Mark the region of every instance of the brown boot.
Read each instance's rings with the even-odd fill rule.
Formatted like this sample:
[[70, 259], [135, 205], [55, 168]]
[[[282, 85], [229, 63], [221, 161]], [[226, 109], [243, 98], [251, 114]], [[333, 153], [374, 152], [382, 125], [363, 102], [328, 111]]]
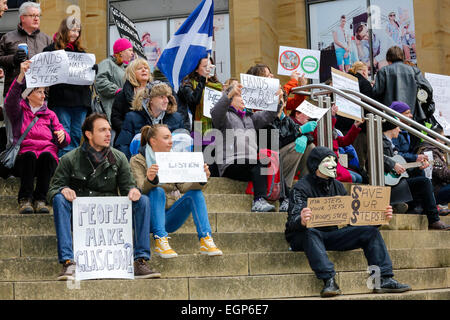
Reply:
[[450, 225], [445, 224], [445, 223], [440, 220], [429, 225], [428, 229], [431, 230], [450, 230]]
[[49, 213], [50, 211], [48, 206], [47, 206], [45, 201], [41, 200], [36, 200], [34, 203], [34, 212], [37, 213]]
[[157, 271], [151, 270], [143, 258], [139, 258], [134, 261], [134, 271], [135, 279], [141, 279], [160, 278], [162, 274]]
[[29, 199], [23, 199], [19, 200], [19, 213], [22, 214], [32, 214], [34, 211], [31, 200]]

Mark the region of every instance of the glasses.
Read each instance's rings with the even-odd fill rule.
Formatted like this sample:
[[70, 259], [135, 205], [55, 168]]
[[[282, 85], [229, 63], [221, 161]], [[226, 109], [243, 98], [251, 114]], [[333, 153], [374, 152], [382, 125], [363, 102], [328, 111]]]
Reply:
[[32, 17], [32, 19], [39, 19], [43, 16], [41, 15], [24, 15], [22, 16], [28, 17]]
[[393, 14], [390, 14], [389, 17], [395, 17], [397, 15]]

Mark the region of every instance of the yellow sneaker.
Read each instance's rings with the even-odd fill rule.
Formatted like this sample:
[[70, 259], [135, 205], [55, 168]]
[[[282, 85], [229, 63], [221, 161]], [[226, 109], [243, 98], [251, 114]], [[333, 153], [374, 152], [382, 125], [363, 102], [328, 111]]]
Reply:
[[178, 255], [170, 246], [168, 242], [168, 237], [164, 237], [160, 238], [158, 236], [155, 240], [156, 244], [155, 245], [155, 254], [163, 258], [174, 258], [178, 256]]
[[211, 256], [216, 256], [224, 254], [222, 252], [222, 251], [217, 248], [211, 236], [207, 236], [200, 239], [200, 250], [201, 254], [205, 254]]

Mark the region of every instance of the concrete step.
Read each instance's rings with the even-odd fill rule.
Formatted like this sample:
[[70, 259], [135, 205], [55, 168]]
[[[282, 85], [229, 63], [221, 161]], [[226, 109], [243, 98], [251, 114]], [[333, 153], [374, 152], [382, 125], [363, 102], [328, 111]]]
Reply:
[[[42, 281], [12, 282], [0, 282], [0, 299], [32, 300], [57, 299], [118, 299], [122, 300], [135, 299], [144, 299], [177, 300], [181, 299], [200, 300], [273, 299], [318, 296], [323, 286], [323, 282], [315, 277], [312, 273], [306, 274], [298, 274], [219, 277], [200, 277], [140, 280], [99, 280], [75, 282]], [[450, 289], [449, 276], [450, 268], [432, 268], [430, 269], [416, 269], [394, 270], [395, 277], [398, 281], [411, 285], [414, 290]], [[337, 272], [336, 279], [344, 294], [367, 294], [371, 292], [367, 285], [367, 272]]]
[[[257, 252], [255, 253], [227, 253], [222, 256], [210, 257], [199, 254], [192, 254], [180, 255], [176, 258], [170, 259], [164, 259], [153, 255], [149, 265], [154, 269], [160, 271], [164, 278], [195, 277], [207, 277], [271, 275], [305, 273], [312, 273], [305, 254], [301, 252]], [[0, 274], [2, 274], [2, 281], [23, 281], [54, 280], [61, 270], [61, 266], [55, 257], [44, 258], [40, 257], [31, 258], [25, 256], [24, 258], [0, 259]], [[397, 249], [389, 250], [393, 265], [397, 269], [416, 269], [450, 267], [450, 248], [443, 249], [437, 248], [430, 248], [426, 249]], [[360, 271], [367, 271], [367, 262], [361, 249], [347, 252], [329, 252], [330, 259], [335, 265], [335, 270], [339, 272]]]
[[[285, 228], [287, 213], [283, 212], [270, 212], [266, 213], [244, 212], [209, 212], [209, 218], [210, 224], [213, 232], [283, 232]], [[55, 235], [54, 223], [52, 214], [32, 214], [28, 215], [14, 214], [4, 214], [0, 216], [0, 235]], [[420, 215], [415, 215], [395, 214], [389, 225], [380, 227], [383, 230], [427, 230], [428, 224], [426, 216]], [[196, 232], [196, 229], [191, 215], [186, 222], [176, 233]], [[450, 224], [450, 216], [446, 217], [442, 217], [443, 222]]]
[[[203, 190], [205, 194], [244, 194], [248, 183], [234, 180], [226, 178], [211, 177], [206, 185]], [[20, 178], [14, 178], [4, 179], [0, 178], [0, 195], [7, 196], [17, 196], [20, 186]]]
[[[285, 239], [283, 232], [252, 232], [244, 233], [222, 232], [213, 233], [213, 237], [216, 244], [224, 253], [271, 252], [288, 252], [289, 246]], [[57, 257], [57, 243], [55, 235], [25, 235], [23, 236], [0, 236], [0, 259], [23, 257]], [[387, 248], [391, 249], [412, 248], [450, 248], [450, 232], [446, 231], [382, 230], [381, 232], [386, 244]], [[176, 233], [170, 235], [171, 239], [169, 241], [172, 248], [179, 254], [190, 254], [197, 253], [199, 249], [199, 241], [196, 233]], [[153, 249], [155, 241], [151, 241], [151, 248]]]
[[[445, 289], [423, 290], [411, 291], [399, 294], [365, 294], [343, 295], [338, 296], [330, 298], [327, 298], [327, 300], [391, 300], [389, 301], [396, 300], [450, 300], [450, 288]], [[289, 299], [290, 300], [317, 300], [322, 299], [319, 297], [303, 297], [305, 298]]]

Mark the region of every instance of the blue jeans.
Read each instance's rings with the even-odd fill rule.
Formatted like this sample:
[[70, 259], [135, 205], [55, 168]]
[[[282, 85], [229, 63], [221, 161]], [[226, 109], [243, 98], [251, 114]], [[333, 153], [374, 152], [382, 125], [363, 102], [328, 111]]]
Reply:
[[147, 194], [150, 200], [151, 224], [151, 231], [155, 237], [165, 237], [179, 229], [184, 224], [192, 211], [193, 218], [199, 239], [211, 234], [211, 230], [204, 196], [201, 190], [191, 190], [184, 194], [182, 198], [178, 199], [168, 210], [165, 210], [166, 198], [164, 188], [156, 187]]
[[348, 171], [350, 174], [352, 178], [352, 182], [355, 183], [362, 183], [363, 181], [362, 176], [359, 174], [351, 170], [348, 170]]
[[81, 128], [84, 121], [86, 117], [87, 111], [86, 107], [55, 107], [54, 110], [60, 122], [63, 126], [66, 131], [69, 135], [71, 139], [71, 143], [63, 149], [60, 149], [58, 155], [60, 157], [66, 153], [76, 148], [80, 145], [80, 141], [82, 134]]
[[[72, 227], [72, 202], [67, 201], [61, 193], [58, 193], [53, 200], [54, 220], [57, 238], [58, 259], [60, 263], [74, 259], [72, 237], [71, 233]], [[150, 221], [149, 200], [147, 196], [141, 194], [141, 198], [137, 201], [132, 203], [134, 248], [134, 259], [143, 258], [146, 260], [150, 260], [150, 241], [149, 237], [150, 229]]]

